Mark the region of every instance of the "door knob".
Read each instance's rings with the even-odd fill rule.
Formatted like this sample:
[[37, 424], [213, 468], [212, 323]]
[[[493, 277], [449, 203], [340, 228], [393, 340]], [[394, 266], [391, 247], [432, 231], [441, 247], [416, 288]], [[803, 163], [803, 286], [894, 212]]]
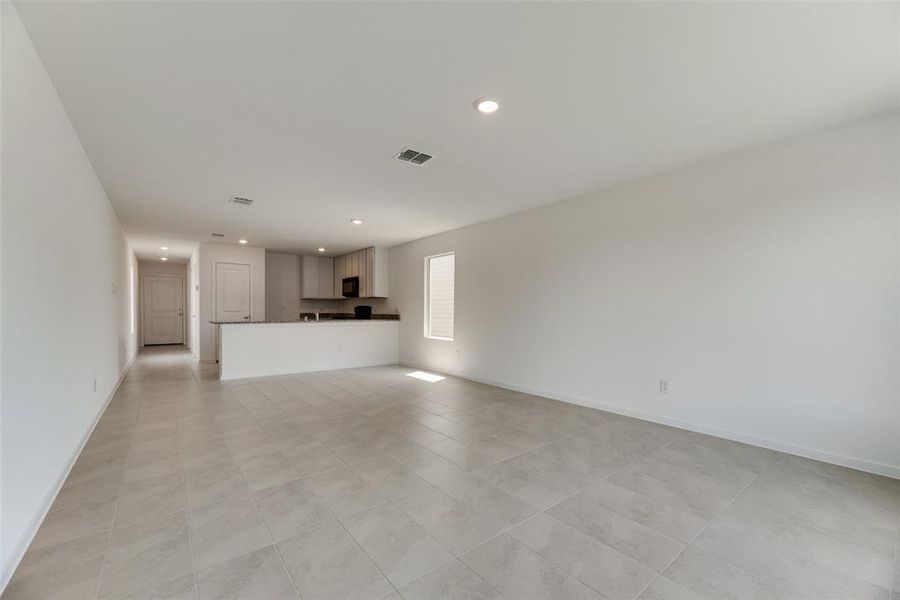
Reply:
[[183, 316], [183, 311], [182, 309], [178, 309], [178, 313], [177, 311], [178, 316]]
[[249, 320], [251, 316], [247, 315], [243, 317], [245, 321], [246, 320]]

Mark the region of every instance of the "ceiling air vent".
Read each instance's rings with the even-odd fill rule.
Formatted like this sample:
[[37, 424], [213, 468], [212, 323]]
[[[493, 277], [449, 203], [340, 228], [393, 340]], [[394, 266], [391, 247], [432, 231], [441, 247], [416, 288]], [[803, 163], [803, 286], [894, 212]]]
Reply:
[[418, 151], [406, 148], [396, 155], [396, 158], [402, 161], [420, 165], [426, 162], [432, 158], [432, 156]]
[[211, 233], [212, 237], [219, 238], [224, 238], [225, 236], [225, 234], [219, 233]]
[[254, 200], [244, 197], [233, 196], [229, 201], [236, 204], [248, 206], [253, 204]]

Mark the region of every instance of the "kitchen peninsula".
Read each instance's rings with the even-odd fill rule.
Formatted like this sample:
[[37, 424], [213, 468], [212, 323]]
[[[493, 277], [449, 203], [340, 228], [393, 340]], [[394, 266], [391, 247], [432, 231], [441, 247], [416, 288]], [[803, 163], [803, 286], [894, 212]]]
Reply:
[[399, 317], [395, 315], [375, 315], [371, 320], [357, 320], [330, 316], [318, 321], [313, 317], [298, 321], [231, 322], [210, 321], [218, 327], [218, 358], [220, 370], [220, 379], [224, 380], [326, 370], [394, 364], [399, 361]]

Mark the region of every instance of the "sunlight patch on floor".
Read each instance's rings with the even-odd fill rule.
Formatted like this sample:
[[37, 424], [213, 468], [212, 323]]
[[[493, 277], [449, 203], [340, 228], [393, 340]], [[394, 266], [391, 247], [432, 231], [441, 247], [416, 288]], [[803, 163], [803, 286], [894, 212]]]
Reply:
[[405, 374], [406, 376], [414, 378], [431, 383], [437, 382], [444, 379], [446, 377], [438, 375], [425, 372], [421, 371], [416, 371]]

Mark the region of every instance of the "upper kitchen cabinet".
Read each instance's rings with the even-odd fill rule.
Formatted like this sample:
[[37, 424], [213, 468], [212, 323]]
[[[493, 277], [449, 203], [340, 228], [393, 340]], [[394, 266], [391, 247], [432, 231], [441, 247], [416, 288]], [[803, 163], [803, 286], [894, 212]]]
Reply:
[[340, 294], [335, 295], [334, 276], [334, 259], [329, 257], [309, 256], [302, 256], [302, 299], [327, 299], [340, 298]]
[[331, 258], [319, 257], [319, 288], [322, 298], [334, 298], [339, 297], [335, 292], [333, 281], [334, 260]]
[[382, 248], [370, 247], [334, 258], [333, 274], [335, 297], [341, 297], [343, 279], [349, 277], [359, 277], [359, 298], [386, 298], [388, 294], [388, 249]]
[[342, 282], [343, 278], [347, 277], [345, 268], [346, 264], [345, 256], [338, 256], [333, 259], [333, 288], [335, 297], [342, 297], [341, 291], [342, 289]]
[[366, 297], [381, 298], [388, 298], [389, 253], [387, 248], [369, 247], [363, 251], [363, 263], [367, 271], [367, 280]]

